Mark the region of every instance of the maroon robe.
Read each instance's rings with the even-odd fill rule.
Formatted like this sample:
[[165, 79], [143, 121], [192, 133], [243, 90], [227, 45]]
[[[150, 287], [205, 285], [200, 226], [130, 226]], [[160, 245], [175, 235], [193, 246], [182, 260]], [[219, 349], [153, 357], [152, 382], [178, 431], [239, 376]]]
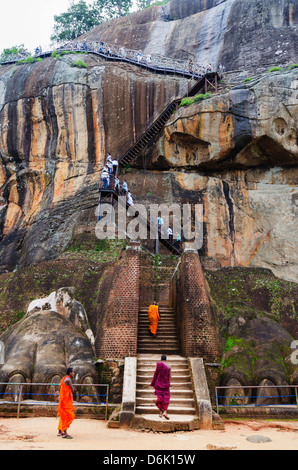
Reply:
[[155, 390], [155, 393], [157, 397], [156, 406], [162, 411], [167, 410], [170, 402], [170, 377], [171, 369], [163, 362], [158, 362], [151, 382], [151, 386], [153, 386]]

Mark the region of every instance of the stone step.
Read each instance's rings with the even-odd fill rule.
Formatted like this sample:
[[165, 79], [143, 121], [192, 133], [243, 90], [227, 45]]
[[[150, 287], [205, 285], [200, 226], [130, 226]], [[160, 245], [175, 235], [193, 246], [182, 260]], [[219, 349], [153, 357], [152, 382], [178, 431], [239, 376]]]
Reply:
[[[193, 394], [192, 389], [173, 389], [171, 386], [171, 399], [192, 399], [193, 401]], [[137, 388], [136, 393], [137, 398], [147, 398], [151, 400], [156, 400], [156, 396], [153, 387], [150, 388], [152, 389], [145, 389], [141, 388], [141, 389]]]
[[178, 344], [177, 339], [173, 338], [174, 339], [168, 338], [170, 339], [162, 339], [154, 338], [154, 342], [153, 342], [149, 339], [142, 339], [138, 340], [138, 347], [147, 347], [150, 349], [162, 348], [167, 347], [169, 346], [178, 348]]
[[147, 429], [156, 432], [165, 432], [163, 433], [173, 432], [192, 431], [199, 428], [198, 418], [196, 415], [180, 414], [180, 415], [171, 413], [170, 420], [167, 420], [159, 417], [159, 412], [156, 408], [151, 414], [150, 412], [143, 415], [135, 415], [135, 428], [143, 429]]
[[[166, 311], [160, 311], [159, 314], [161, 319], [164, 318], [168, 318], [166, 317], [172, 318], [176, 318], [176, 316], [174, 312]], [[138, 317], [141, 318], [147, 318], [148, 320], [148, 311], [141, 312], [139, 311]]]
[[[183, 406], [179, 407], [172, 406], [170, 402], [170, 404], [168, 410], [169, 415], [173, 414], [178, 415], [190, 415], [194, 416], [195, 414], [195, 409], [191, 407], [187, 407]], [[158, 411], [156, 406], [154, 405], [141, 405], [136, 407], [136, 414], [142, 415], [151, 414], [156, 414]]]
[[147, 340], [151, 340], [149, 341], [155, 342], [156, 339], [163, 339], [161, 338], [167, 339], [172, 338], [176, 340], [177, 340], [177, 336], [174, 330], [170, 328], [164, 329], [162, 331], [158, 330], [157, 331], [155, 338], [153, 337], [149, 331], [150, 330], [146, 328], [145, 330], [139, 330], [138, 337], [138, 339]]
[[[144, 384], [150, 384], [154, 373], [146, 372], [146, 373], [137, 375], [137, 381]], [[179, 383], [188, 382], [190, 381], [190, 376], [184, 375], [179, 375], [171, 377], [171, 385]]]
[[[169, 327], [158, 328], [157, 330], [156, 339], [158, 335], [158, 337], [161, 338], [164, 336], [168, 337], [169, 336], [173, 337], [176, 339], [177, 339], [177, 335], [175, 330], [174, 328], [169, 326]], [[144, 338], [153, 340], [154, 339], [149, 330], [149, 329], [148, 325], [147, 327], [143, 329], [139, 329], [138, 336], [139, 337], [144, 337]]]
[[161, 352], [159, 348], [151, 348], [142, 347], [138, 348], [138, 350], [139, 353], [145, 353], [147, 354], [152, 353], [156, 353], [160, 352], [163, 354], [167, 355], [174, 354], [178, 354], [179, 352], [179, 348], [175, 348], [167, 347], [162, 348], [162, 350]]
[[[171, 370], [172, 376], [174, 376], [178, 373], [181, 373], [183, 370], [188, 372], [189, 374], [189, 370], [187, 362], [186, 363], [180, 362], [182, 363], [168, 364], [171, 366]], [[137, 365], [137, 370], [140, 371], [142, 370], [147, 371], [154, 372], [156, 367], [157, 362], [148, 363], [144, 362], [138, 362]]]
[[[193, 393], [192, 388], [192, 383], [188, 381], [184, 381], [186, 382], [172, 382], [171, 385], [171, 390], [184, 390], [186, 391], [191, 390], [191, 393]], [[146, 381], [141, 381], [137, 380], [136, 384], [137, 390], [142, 390], [146, 391], [148, 390], [152, 391], [153, 390], [150, 384], [151, 382], [151, 377], [150, 380]]]
[[[159, 307], [159, 312], [163, 313], [164, 312], [175, 312], [175, 309], [170, 307], [162, 306]], [[140, 307], [139, 310], [140, 313], [146, 312], [147, 313], [149, 309], [149, 307]]]
[[[157, 329], [157, 334], [162, 335], [162, 334], [170, 332], [176, 336], [177, 336], [177, 332], [175, 325], [174, 326], [172, 322], [162, 322], [164, 323], [159, 323]], [[150, 335], [149, 326], [149, 322], [142, 324], [139, 323], [138, 328], [138, 332], [141, 333], [145, 334], [148, 336], [153, 337]]]

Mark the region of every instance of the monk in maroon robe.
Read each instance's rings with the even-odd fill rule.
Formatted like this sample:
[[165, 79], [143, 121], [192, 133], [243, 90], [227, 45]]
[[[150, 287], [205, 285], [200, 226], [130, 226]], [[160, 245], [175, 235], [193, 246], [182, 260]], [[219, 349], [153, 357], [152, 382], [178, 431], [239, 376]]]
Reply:
[[167, 357], [164, 354], [161, 358], [161, 362], [158, 362], [150, 385], [154, 387], [156, 396], [157, 396], [156, 405], [160, 411], [159, 416], [169, 419], [167, 412], [168, 407], [170, 402], [170, 388], [171, 372], [171, 368], [166, 362]]

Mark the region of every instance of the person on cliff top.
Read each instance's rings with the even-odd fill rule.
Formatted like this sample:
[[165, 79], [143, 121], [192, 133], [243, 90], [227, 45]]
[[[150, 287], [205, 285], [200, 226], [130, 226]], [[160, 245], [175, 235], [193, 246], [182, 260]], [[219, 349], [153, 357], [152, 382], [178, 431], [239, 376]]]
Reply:
[[150, 324], [149, 323], [149, 328], [151, 335], [153, 335], [154, 339], [156, 337], [158, 325], [160, 318], [159, 310], [158, 306], [156, 302], [152, 302], [154, 303], [150, 305], [148, 309], [148, 317]]
[[73, 394], [74, 390], [73, 388], [72, 379], [74, 376], [74, 372], [73, 368], [68, 368], [66, 372], [66, 376], [62, 377], [60, 384], [59, 397], [58, 416], [60, 417], [58, 427], [58, 436], [62, 436], [62, 438], [71, 439], [73, 438], [67, 432], [69, 427], [75, 418], [75, 412], [73, 404]]
[[164, 354], [161, 357], [161, 362], [158, 362], [151, 382], [151, 386], [153, 386], [157, 397], [156, 404], [157, 407], [160, 411], [159, 416], [160, 418], [164, 417], [168, 420], [170, 419], [167, 412], [170, 401], [170, 396], [171, 374], [171, 367], [167, 363], [167, 358]]

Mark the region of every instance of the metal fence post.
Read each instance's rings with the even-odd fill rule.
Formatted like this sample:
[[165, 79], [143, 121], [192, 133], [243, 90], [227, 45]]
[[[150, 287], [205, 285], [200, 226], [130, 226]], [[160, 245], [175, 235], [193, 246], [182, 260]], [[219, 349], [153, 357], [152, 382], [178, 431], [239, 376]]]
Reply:
[[19, 395], [18, 400], [17, 417], [18, 418], [19, 418], [20, 410], [21, 401], [22, 391], [22, 385], [20, 385]]
[[109, 391], [109, 385], [107, 385], [106, 401], [106, 409], [105, 420], [107, 420], [108, 414], [108, 407]]
[[217, 391], [217, 387], [215, 387], [215, 391], [216, 405], [216, 411], [218, 415], [218, 400]]

